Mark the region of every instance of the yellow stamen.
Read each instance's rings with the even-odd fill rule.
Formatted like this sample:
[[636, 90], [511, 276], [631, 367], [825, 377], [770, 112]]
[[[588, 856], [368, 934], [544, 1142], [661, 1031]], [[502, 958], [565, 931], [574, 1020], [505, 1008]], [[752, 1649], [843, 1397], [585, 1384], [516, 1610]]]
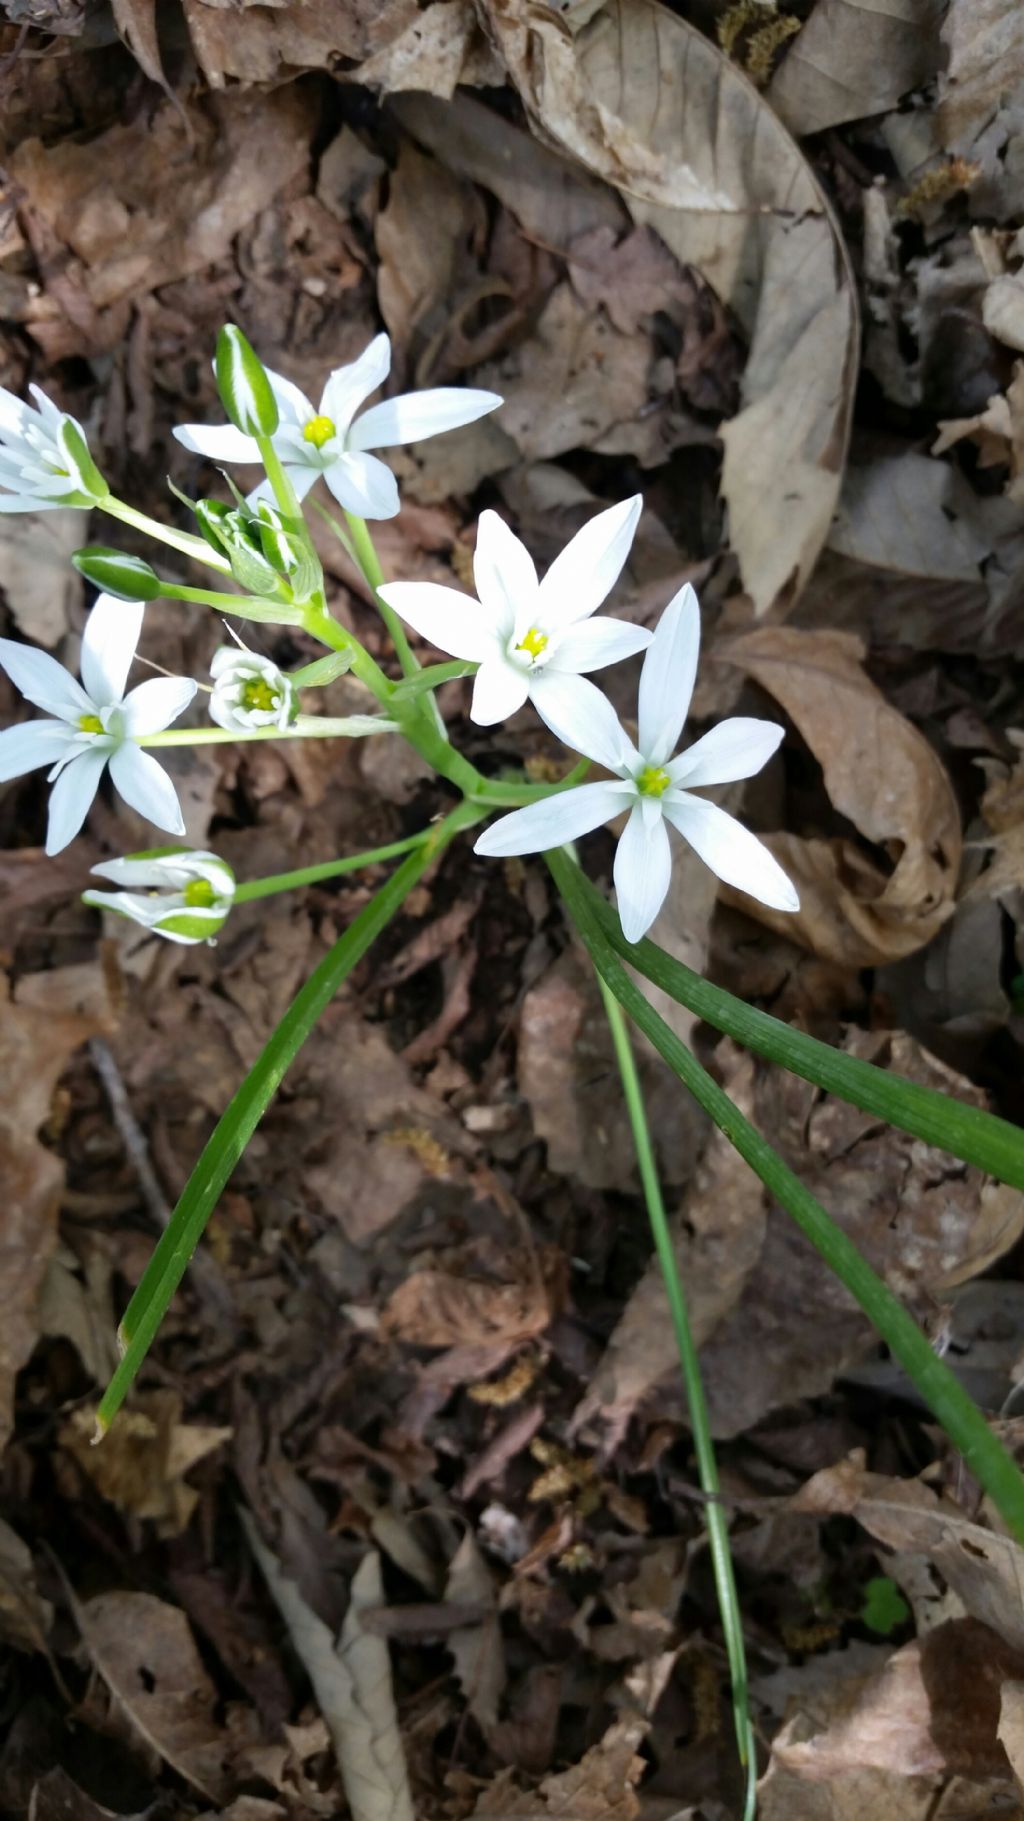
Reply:
[[667, 771], [662, 768], [650, 765], [645, 767], [636, 780], [638, 790], [642, 795], [657, 798], [661, 797], [670, 784], [671, 780]]
[[278, 705], [278, 698], [271, 685], [264, 678], [252, 678], [244, 684], [241, 695], [241, 706], [248, 710], [264, 711], [269, 712], [275, 710]]
[[185, 905], [190, 908], [209, 908], [213, 906], [215, 899], [214, 889], [208, 880], [198, 879], [186, 885], [183, 894]]
[[308, 421], [303, 428], [302, 434], [304, 439], [318, 449], [322, 448], [336, 433], [336, 427], [332, 419], [324, 415], [318, 415]]
[[517, 645], [516, 649], [527, 652], [530, 657], [535, 659], [541, 655], [547, 647], [549, 642], [548, 637], [536, 628], [531, 628]]
[[103, 724], [100, 718], [94, 714], [82, 714], [79, 719], [79, 727], [82, 732], [100, 734], [104, 732]]

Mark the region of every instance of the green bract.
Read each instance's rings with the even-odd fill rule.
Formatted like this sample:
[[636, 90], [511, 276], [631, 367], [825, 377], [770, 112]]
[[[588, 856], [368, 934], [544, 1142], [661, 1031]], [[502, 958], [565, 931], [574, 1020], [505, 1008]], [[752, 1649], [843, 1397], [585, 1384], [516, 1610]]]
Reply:
[[109, 497], [109, 487], [93, 460], [85, 438], [77, 423], [69, 416], [64, 416], [56, 432], [56, 443], [65, 460], [68, 472], [81, 492], [93, 501], [99, 502]]
[[153, 601], [164, 593], [164, 585], [151, 566], [140, 557], [103, 546], [94, 545], [85, 547], [73, 554], [72, 561], [77, 570], [90, 582], [101, 591], [127, 601]]
[[235, 324], [223, 326], [218, 336], [215, 359], [215, 375], [220, 398], [230, 422], [244, 434], [256, 437], [269, 437], [277, 430], [279, 421], [278, 406], [267, 374], [248, 340]]

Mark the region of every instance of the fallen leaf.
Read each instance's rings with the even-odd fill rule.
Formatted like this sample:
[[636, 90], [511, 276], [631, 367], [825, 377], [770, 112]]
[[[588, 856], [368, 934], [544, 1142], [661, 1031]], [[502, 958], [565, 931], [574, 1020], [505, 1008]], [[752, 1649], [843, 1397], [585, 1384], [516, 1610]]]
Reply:
[[564, 1301], [564, 1255], [552, 1249], [541, 1256], [492, 1255], [494, 1248], [484, 1241], [466, 1246], [461, 1262], [452, 1248], [444, 1253], [446, 1267], [415, 1270], [394, 1290], [380, 1316], [382, 1328], [408, 1344], [437, 1348], [469, 1345], [524, 1342], [544, 1332]]
[[494, 1581], [471, 1531], [467, 1531], [449, 1565], [444, 1588], [444, 1598], [459, 1605], [487, 1608], [487, 1616], [451, 1632], [446, 1646], [454, 1660], [456, 1674], [470, 1713], [484, 1730], [497, 1723], [500, 1703], [507, 1679]]
[[82, 600], [82, 581], [70, 563], [71, 554], [87, 541], [88, 512], [70, 509], [21, 517], [5, 516], [0, 524], [0, 585], [18, 629], [28, 638], [52, 651], [69, 630], [72, 614]]
[[[243, 21], [239, 19], [239, 7], [224, 7], [220, 0], [181, 0], [196, 60], [210, 88], [223, 90], [229, 77], [247, 85], [280, 80], [283, 70], [329, 68], [338, 58], [355, 59], [365, 57], [372, 41], [372, 27], [381, 10], [369, 0], [273, 0], [273, 4], [242, 0]], [[388, 17], [403, 25], [413, 9], [410, 0], [389, 0]]]
[[936, 126], [940, 144], [949, 153], [981, 163], [981, 176], [970, 188], [971, 213], [992, 216], [1001, 221], [1019, 217], [1024, 203], [1024, 143], [1021, 132], [1024, 121], [1024, 14], [1004, 0], [951, 0], [940, 32], [948, 59], [940, 82]]
[[362, 1626], [361, 1612], [382, 1605], [383, 1593], [379, 1555], [368, 1551], [351, 1581], [349, 1609], [337, 1639], [303, 1599], [295, 1583], [286, 1576], [280, 1562], [260, 1539], [253, 1519], [243, 1511], [243, 1519], [250, 1544], [311, 1683], [332, 1740], [353, 1821], [414, 1821], [414, 1812], [395, 1705], [387, 1642]]
[[579, 1763], [567, 1770], [545, 1776], [532, 1796], [515, 1788], [515, 1772], [503, 1772], [481, 1796], [472, 1812], [472, 1821], [497, 1821], [497, 1817], [518, 1816], [538, 1821], [545, 1817], [558, 1817], [562, 1821], [635, 1821], [642, 1810], [636, 1788], [648, 1765], [637, 1749], [649, 1729], [647, 1721], [635, 1716], [614, 1722], [597, 1745], [590, 1748]]
[[795, 145], [762, 97], [698, 30], [652, 0], [613, 0], [584, 10], [578, 31], [559, 9], [538, 5], [525, 17], [513, 0], [487, 0], [485, 10], [493, 36], [536, 130], [620, 189], [633, 218], [654, 228], [682, 264], [694, 266], [737, 315], [752, 340], [742, 384], [743, 409], [721, 431], [725, 449], [721, 492], [728, 508], [730, 540], [756, 617], [788, 610], [803, 587], [828, 532], [844, 463], [857, 357], [856, 303], [844, 248], [823, 192]]
[[392, 39], [351, 73], [350, 79], [386, 94], [411, 90], [450, 99], [459, 85], [501, 86], [502, 71], [482, 35], [472, 0], [431, 0]]
[[36, 1585], [35, 1572], [31, 1551], [20, 1536], [0, 1517], [0, 1637], [6, 1646], [22, 1651], [48, 1653], [47, 1639], [53, 1620], [52, 1604], [40, 1595]]
[[937, 28], [943, 13], [942, 0], [883, 0], [880, 5], [869, 0], [820, 0], [779, 64], [766, 91], [767, 99], [792, 133], [797, 137], [819, 132], [841, 123], [887, 112], [910, 90], [920, 87], [938, 71], [940, 52]]
[[814, 1475], [789, 1502], [792, 1510], [819, 1514], [840, 1512], [855, 1517], [874, 1538], [894, 1550], [925, 1554], [957, 1594], [970, 1616], [996, 1632], [1015, 1651], [1024, 1653], [1024, 1548], [1008, 1537], [965, 1518], [957, 1505], [939, 1496], [919, 1480], [902, 1480], [866, 1471], [863, 1452], [856, 1451], [845, 1460]]
[[1005, 1750], [1019, 1789], [1024, 1791], [1024, 1682], [1008, 1680], [1004, 1682], [1001, 1693], [1001, 1709], [998, 1728], [998, 1737]]
[[[825, 784], [834, 806], [867, 840], [893, 858], [889, 873], [848, 839], [815, 840], [787, 834], [768, 837], [768, 843], [801, 893], [801, 910], [787, 918], [757, 906], [757, 918], [826, 958], [844, 965], [869, 966], [910, 954], [933, 936], [952, 913], [963, 842], [956, 799], [942, 763], [926, 739], [885, 698], [863, 673], [861, 642], [844, 633], [766, 627], [725, 644], [721, 654], [749, 674], [782, 705], [822, 766]], [[734, 900], [749, 910], [750, 899]]]
[[219, 1803], [227, 1788], [225, 1765], [226, 1738], [214, 1718], [219, 1697], [204, 1668], [186, 1618], [180, 1610], [147, 1593], [114, 1591], [73, 1606], [88, 1655], [120, 1708], [143, 1739], [161, 1758], [207, 1799]]
[[200, 1494], [184, 1482], [190, 1469], [232, 1436], [231, 1428], [183, 1424], [181, 1396], [175, 1391], [154, 1390], [136, 1393], [131, 1409], [121, 1411], [99, 1447], [95, 1447], [95, 1411], [83, 1405], [76, 1409], [60, 1431], [59, 1442], [105, 1500], [137, 1518], [154, 1520], [159, 1536], [178, 1537], [189, 1523]]
[[0, 1169], [5, 1187], [0, 1223], [0, 1445], [6, 1442], [10, 1427], [14, 1376], [32, 1352], [37, 1337], [39, 1300], [48, 1265], [57, 1245], [57, 1209], [65, 1168], [55, 1152], [40, 1143], [37, 1134], [49, 1114], [56, 1084], [74, 1052], [92, 1035], [113, 1029], [114, 1019], [104, 974], [98, 964], [82, 964], [22, 980], [15, 1003], [9, 1003], [7, 981], [0, 979], [0, 1003], [4, 1004], [0, 1045]]

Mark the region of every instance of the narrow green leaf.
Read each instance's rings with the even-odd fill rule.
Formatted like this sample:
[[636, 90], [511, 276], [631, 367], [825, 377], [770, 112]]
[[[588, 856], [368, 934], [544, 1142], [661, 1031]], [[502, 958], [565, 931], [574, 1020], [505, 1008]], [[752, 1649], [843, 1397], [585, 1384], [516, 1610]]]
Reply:
[[[563, 890], [575, 917], [577, 906], [590, 914], [613, 949], [653, 983], [702, 1019], [749, 1049], [860, 1108], [950, 1154], [981, 1168], [1010, 1185], [1024, 1190], [1024, 1133], [1007, 1121], [841, 1051], [787, 1025], [707, 981], [646, 939], [631, 945], [624, 936], [616, 912], [576, 867]], [[562, 861], [558, 861], [557, 879], [562, 890]]]
[[456, 828], [450, 824], [435, 831], [435, 839], [414, 850], [336, 942], [298, 994], [219, 1121], [197, 1163], [124, 1316], [119, 1333], [124, 1354], [101, 1400], [97, 1415], [98, 1433], [105, 1433], [135, 1377], [221, 1193], [285, 1073], [327, 1005]]
[[1024, 1542], [1024, 1477], [961, 1384], [932, 1348], [926, 1336], [845, 1233], [657, 1013], [627, 973], [591, 907], [590, 896], [578, 890], [579, 870], [563, 851], [553, 850], [546, 855], [550, 870], [597, 969], [621, 1005], [700, 1104], [761, 1179], [776, 1202], [786, 1210], [867, 1315], [1017, 1539]]

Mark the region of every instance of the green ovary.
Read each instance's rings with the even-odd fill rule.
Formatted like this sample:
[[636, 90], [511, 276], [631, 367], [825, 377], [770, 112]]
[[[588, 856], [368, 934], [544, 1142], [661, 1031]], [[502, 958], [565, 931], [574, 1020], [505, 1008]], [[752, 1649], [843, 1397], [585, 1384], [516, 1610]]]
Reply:
[[668, 772], [662, 768], [648, 765], [643, 770], [636, 779], [637, 788], [642, 795], [654, 798], [660, 798], [669, 786], [671, 781]]
[[321, 414], [311, 419], [304, 425], [302, 433], [304, 439], [318, 449], [322, 448], [336, 433], [336, 427], [333, 421], [328, 417]]
[[212, 908], [215, 902], [215, 890], [208, 880], [202, 879], [197, 879], [186, 886], [183, 893], [184, 904], [189, 908]]
[[243, 709], [251, 711], [272, 712], [276, 710], [279, 704], [279, 695], [264, 678], [254, 678], [246, 681], [242, 688], [240, 705]]
[[83, 733], [100, 734], [104, 732], [103, 724], [99, 716], [92, 714], [84, 714], [79, 717], [79, 728]]

